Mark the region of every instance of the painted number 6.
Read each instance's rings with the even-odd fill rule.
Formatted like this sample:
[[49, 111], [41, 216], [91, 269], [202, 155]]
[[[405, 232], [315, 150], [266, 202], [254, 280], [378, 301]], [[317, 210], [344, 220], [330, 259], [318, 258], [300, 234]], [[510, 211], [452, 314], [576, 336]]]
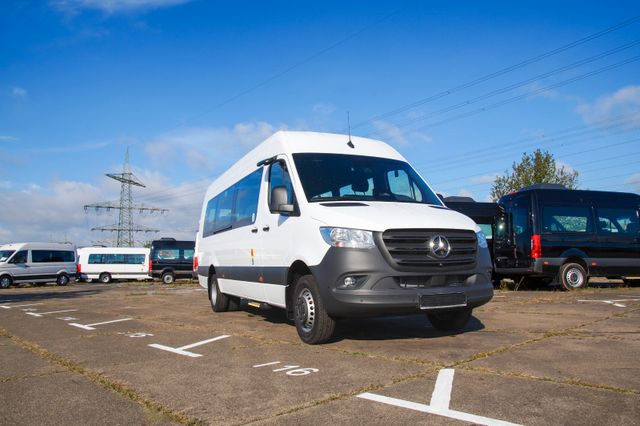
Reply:
[[300, 376], [309, 375], [307, 374], [318, 372], [319, 370], [315, 368], [300, 368], [298, 369], [297, 369], [286, 372], [287, 375], [294, 376]]

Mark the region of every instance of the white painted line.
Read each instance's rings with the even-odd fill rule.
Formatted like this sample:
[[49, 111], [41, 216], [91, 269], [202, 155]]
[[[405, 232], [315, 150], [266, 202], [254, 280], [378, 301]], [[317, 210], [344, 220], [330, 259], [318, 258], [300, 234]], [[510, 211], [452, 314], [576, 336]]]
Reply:
[[626, 308], [627, 306], [619, 302], [636, 302], [640, 301], [640, 299], [638, 298], [626, 298], [628, 299], [624, 299], [602, 300], [591, 299], [587, 300], [578, 300], [578, 302], [592, 302], [609, 304], [618, 307], [622, 308]]
[[276, 361], [272, 362], [262, 364], [254, 365], [253, 364], [253, 368], [258, 368], [268, 366], [275, 365], [280, 363], [280, 361]]
[[17, 307], [32, 306], [41, 305], [44, 303], [32, 303], [32, 304], [14, 305], [0, 305], [0, 308], [7, 309], [11, 309]]
[[66, 317], [57, 317], [58, 320], [69, 321], [78, 320], [78, 318], [69, 316], [64, 316]]
[[439, 371], [430, 404], [433, 409], [445, 411], [449, 409], [453, 381], [455, 370], [453, 369], [443, 369]]
[[45, 312], [40, 313], [36, 312], [28, 312], [25, 314], [37, 317], [41, 317], [44, 315], [60, 313], [69, 312], [73, 312], [78, 310], [76, 309], [67, 309], [69, 310], [64, 310]]
[[123, 318], [125, 319], [121, 319], [103, 322], [91, 324], [86, 324], [86, 325], [75, 323], [69, 323], [69, 325], [73, 326], [87, 330], [95, 330], [95, 326], [125, 321], [131, 320], [134, 318]]
[[430, 405], [403, 400], [370, 393], [363, 393], [356, 396], [360, 398], [408, 409], [455, 419], [477, 424], [492, 426], [521, 426], [517, 424], [449, 409], [450, 398], [454, 374], [454, 369], [444, 369], [439, 372], [432, 396]]
[[229, 335], [222, 335], [217, 337], [194, 343], [195, 344], [186, 345], [181, 347], [175, 348], [160, 344], [149, 344], [148, 346], [158, 349], [190, 357], [200, 357], [203, 355], [192, 352], [185, 350], [195, 347], [230, 337]]
[[271, 370], [274, 372], [278, 372], [294, 369], [301, 367], [298, 365], [286, 365], [285, 367], [277, 369]]

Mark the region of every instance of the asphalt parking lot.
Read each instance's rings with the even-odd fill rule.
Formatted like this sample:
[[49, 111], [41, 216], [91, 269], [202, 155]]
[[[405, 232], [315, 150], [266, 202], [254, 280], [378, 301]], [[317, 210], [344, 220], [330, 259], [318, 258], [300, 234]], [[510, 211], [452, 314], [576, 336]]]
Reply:
[[633, 425], [640, 423], [640, 289], [619, 287], [590, 289], [571, 293], [552, 291], [497, 291], [493, 301], [474, 312], [474, 317], [462, 334], [447, 334], [435, 331], [423, 315], [340, 322], [335, 342], [320, 346], [307, 346], [299, 341], [294, 327], [285, 321], [282, 310], [244, 306], [241, 311], [215, 314], [210, 309], [205, 291], [193, 283], [168, 287], [157, 284], [121, 283], [108, 285], [76, 284], [65, 287], [14, 288], [0, 291], [0, 424], [380, 424], [588, 424]]

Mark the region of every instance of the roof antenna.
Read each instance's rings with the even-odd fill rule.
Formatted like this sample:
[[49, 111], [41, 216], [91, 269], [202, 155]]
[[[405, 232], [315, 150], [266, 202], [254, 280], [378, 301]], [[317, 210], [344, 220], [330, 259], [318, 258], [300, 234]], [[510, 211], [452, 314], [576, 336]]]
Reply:
[[347, 145], [351, 148], [355, 148], [355, 146], [352, 141], [351, 138], [350, 119], [349, 111], [347, 111], [348, 129], [348, 137], [349, 137]]

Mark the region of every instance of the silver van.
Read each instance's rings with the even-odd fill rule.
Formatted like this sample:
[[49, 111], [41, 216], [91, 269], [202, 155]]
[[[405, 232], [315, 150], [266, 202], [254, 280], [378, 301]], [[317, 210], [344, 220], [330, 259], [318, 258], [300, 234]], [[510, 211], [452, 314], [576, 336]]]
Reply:
[[67, 244], [49, 243], [15, 243], [0, 246], [0, 288], [7, 288], [14, 284], [25, 282], [41, 283], [52, 282], [62, 286], [67, 285], [70, 280], [76, 278], [77, 259], [75, 246]]

